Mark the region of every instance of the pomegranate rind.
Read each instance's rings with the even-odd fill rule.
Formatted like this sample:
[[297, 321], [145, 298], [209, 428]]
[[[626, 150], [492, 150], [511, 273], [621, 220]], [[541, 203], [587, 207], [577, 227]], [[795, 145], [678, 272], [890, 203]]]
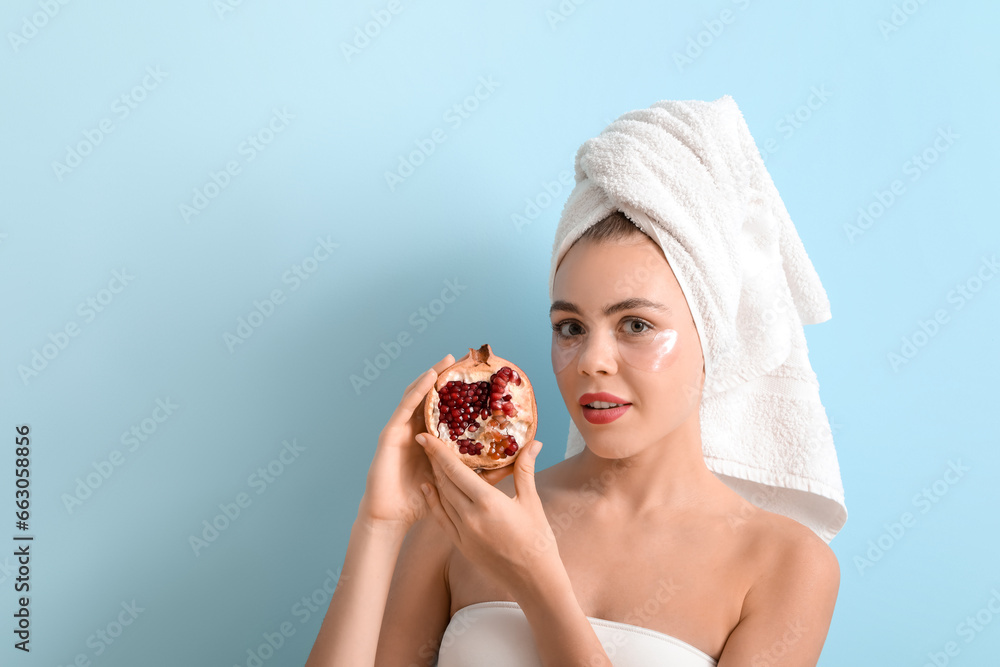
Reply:
[[[478, 349], [469, 348], [469, 353], [441, 372], [434, 385], [427, 394], [424, 406], [424, 417], [427, 430], [452, 447], [458, 457], [469, 467], [477, 471], [501, 468], [512, 464], [534, 438], [537, 428], [537, 405], [532, 386], [526, 373], [517, 365], [493, 354], [489, 344], [485, 344]], [[457, 441], [450, 439], [447, 428], [439, 419], [439, 390], [452, 380], [459, 380], [463, 382], [488, 381], [492, 374], [505, 366], [510, 367], [521, 379], [520, 386], [509, 381], [506, 391], [512, 395], [511, 401], [517, 410], [517, 416], [510, 420], [512, 426], [502, 431], [517, 435], [518, 449], [513, 455], [494, 460], [488, 456], [489, 446], [483, 446], [483, 453], [477, 455], [461, 454]], [[487, 428], [481, 425], [479, 429], [464, 433], [460, 438], [483, 442]]]

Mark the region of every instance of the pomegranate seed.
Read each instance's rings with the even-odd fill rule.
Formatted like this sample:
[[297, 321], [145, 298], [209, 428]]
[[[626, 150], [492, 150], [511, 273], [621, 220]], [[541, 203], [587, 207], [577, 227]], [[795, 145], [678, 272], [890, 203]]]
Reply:
[[448, 382], [439, 391], [439, 420], [447, 426], [451, 439], [455, 440], [475, 423], [476, 417], [486, 420], [493, 411], [489, 404], [491, 383], [487, 381], [481, 381], [470, 383], [453, 380]]
[[[513, 437], [498, 432], [509, 426], [518, 411], [512, 402], [512, 394], [506, 389], [509, 383], [521, 384], [519, 373], [508, 366], [503, 366], [486, 379], [468, 383], [460, 380], [450, 380], [438, 391], [439, 405], [439, 420], [447, 429], [450, 439], [457, 442], [460, 453], [467, 455], [481, 455], [485, 451], [491, 460], [497, 460], [511, 456], [519, 450]], [[481, 443], [465, 438], [466, 433], [481, 433], [485, 442]]]
[[478, 455], [482, 449], [482, 445], [471, 440], [463, 439], [458, 441], [460, 454]]

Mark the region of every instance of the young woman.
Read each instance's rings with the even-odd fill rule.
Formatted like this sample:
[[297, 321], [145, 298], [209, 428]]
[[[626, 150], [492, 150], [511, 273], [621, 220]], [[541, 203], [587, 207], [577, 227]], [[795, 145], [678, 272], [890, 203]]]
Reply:
[[[705, 368], [698, 333], [685, 297], [660, 247], [619, 212], [591, 227], [570, 249], [557, 268], [551, 314], [554, 372], [569, 414], [587, 442], [582, 452], [536, 473], [534, 452], [527, 446], [512, 466], [477, 475], [437, 438], [424, 432], [426, 445], [414, 440], [423, 430], [422, 399], [440, 372], [454, 361], [450, 354], [410, 385], [380, 437], [351, 536], [341, 577], [306, 667], [513, 665], [672, 665], [684, 667], [815, 666], [825, 640], [839, 588], [839, 566], [833, 551], [811, 529], [789, 518], [754, 507], [716, 477], [703, 458], [698, 414]], [[433, 481], [427, 500], [417, 501], [424, 481]], [[589, 407], [595, 400], [626, 405], [622, 408]]]

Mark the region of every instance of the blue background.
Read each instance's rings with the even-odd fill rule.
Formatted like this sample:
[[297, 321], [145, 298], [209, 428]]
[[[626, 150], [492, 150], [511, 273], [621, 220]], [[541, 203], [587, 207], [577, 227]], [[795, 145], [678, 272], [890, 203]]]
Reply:
[[[342, 50], [386, 3], [243, 2], [227, 11], [209, 0], [150, 3], [68, 3], [8, 0], [3, 9], [0, 229], [3, 454], [0, 463], [3, 533], [13, 535], [13, 426], [27, 422], [32, 428], [32, 653], [15, 651], [5, 630], [3, 664], [66, 665], [82, 652], [96, 665], [243, 665], [264, 634], [290, 621], [296, 633], [266, 664], [303, 664], [323, 617], [296, 605], [339, 571], [378, 434], [410, 380], [443, 356], [487, 343], [528, 371], [538, 392], [542, 468], [562, 460], [569, 419], [550, 368], [547, 279], [554, 228], [569, 188], [548, 199], [581, 143], [619, 115], [663, 99], [715, 99], [728, 92], [737, 100], [831, 299], [833, 320], [806, 328], [812, 361], [834, 429], [849, 512], [848, 524], [831, 545], [840, 559], [843, 583], [820, 665], [923, 664], [952, 640], [961, 651], [952, 664], [988, 665], [1000, 647], [1000, 624], [985, 607], [1000, 586], [992, 514], [997, 502], [998, 280], [976, 283], [977, 272], [1000, 248], [994, 193], [998, 152], [996, 6], [970, 2], [564, 3], [551, 2], [409, 3], [353, 56]], [[413, 339], [370, 384], [356, 390], [350, 379], [402, 332]], [[243, 492], [252, 503], [197, 554], [189, 541]], [[392, 188], [384, 176], [439, 128], [446, 140]], [[134, 600], [141, 613], [110, 646], [87, 640]], [[283, 298], [237, 345], [225, 339], [276, 289]], [[8, 620], [14, 609], [12, 558], [0, 559], [0, 609]], [[849, 228], [896, 180], [902, 193], [864, 228]], [[53, 166], [102, 126], [110, 128], [72, 170]], [[300, 453], [265, 483], [250, 477], [277, 458], [288, 440]], [[439, 297], [448, 280], [461, 284], [458, 297], [430, 321], [418, 313]], [[130, 451], [121, 435], [145, 422], [147, 437]], [[158, 399], [178, 406], [159, 423]], [[913, 158], [925, 153], [934, 162], [915, 172]], [[447, 111], [465, 100], [470, 110], [464, 119]], [[194, 215], [195, 190], [212, 195]], [[953, 461], [968, 469], [959, 477], [944, 475]], [[291, 278], [295, 266], [313, 269], [307, 280]], [[939, 309], [946, 320], [920, 334]], [[979, 613], [980, 631], [959, 625]], [[957, 286], [978, 290], [958, 303]], [[318, 238], [339, 246], [327, 256]], [[231, 160], [240, 171], [219, 177]], [[101, 313], [83, 305], [102, 298]]]

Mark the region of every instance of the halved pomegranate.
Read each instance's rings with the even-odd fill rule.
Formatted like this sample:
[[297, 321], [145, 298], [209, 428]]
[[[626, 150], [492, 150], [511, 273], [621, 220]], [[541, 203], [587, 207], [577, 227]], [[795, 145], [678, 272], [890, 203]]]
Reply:
[[537, 407], [532, 387], [525, 373], [516, 365], [493, 354], [489, 345], [485, 344], [477, 350], [470, 348], [468, 354], [440, 373], [425, 402], [425, 421], [427, 430], [453, 446], [468, 467], [478, 470], [500, 468], [512, 463], [520, 450], [534, 439], [537, 425]]

